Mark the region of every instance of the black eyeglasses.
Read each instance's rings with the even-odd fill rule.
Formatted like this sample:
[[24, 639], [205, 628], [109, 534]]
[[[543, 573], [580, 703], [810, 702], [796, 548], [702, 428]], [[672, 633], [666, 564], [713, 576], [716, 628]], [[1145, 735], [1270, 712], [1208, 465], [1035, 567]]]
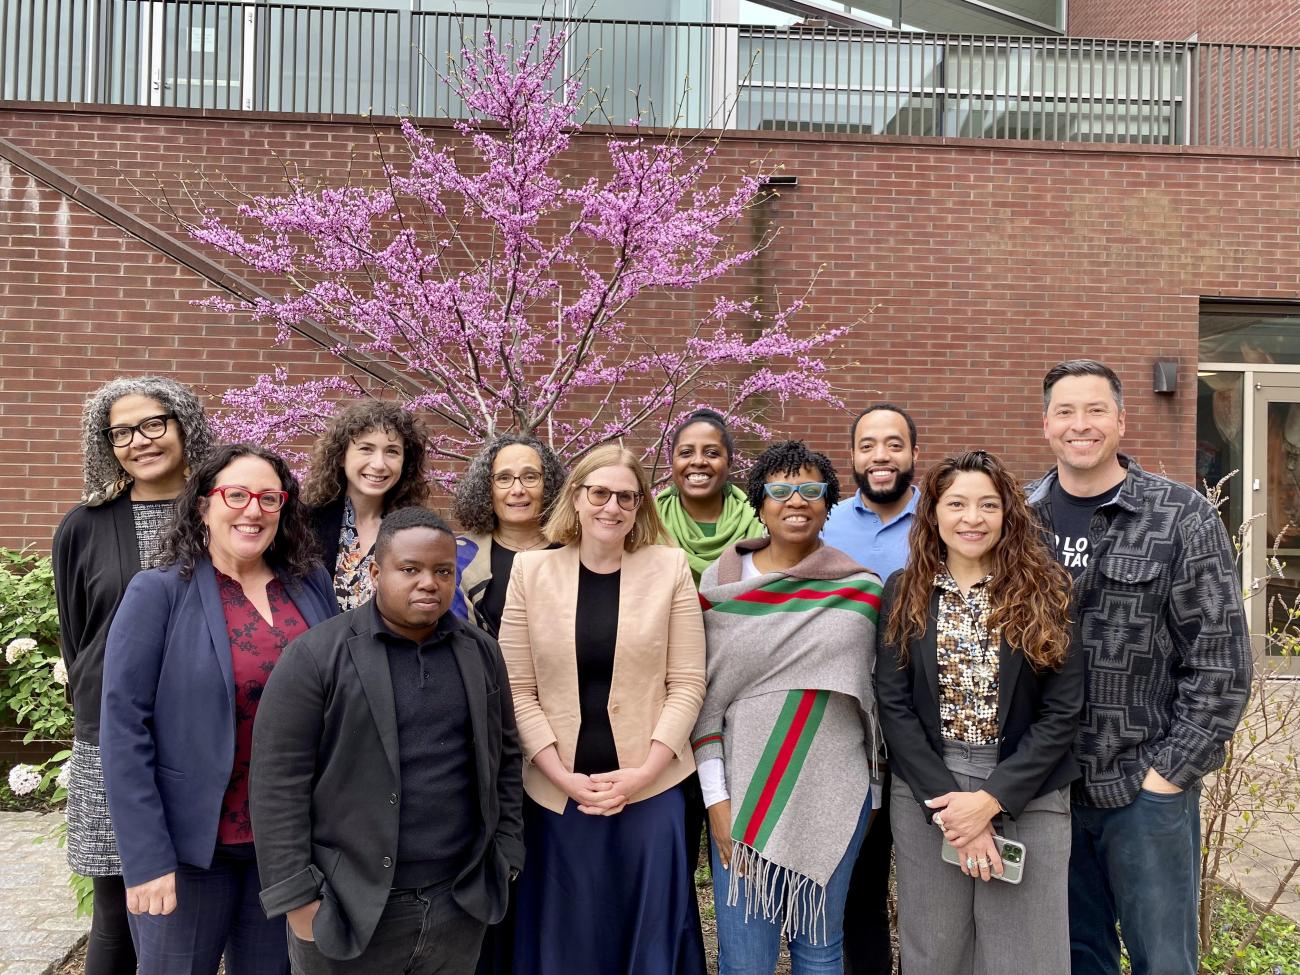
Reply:
[[177, 419], [173, 413], [166, 413], [146, 418], [135, 425], [115, 425], [103, 428], [101, 432], [105, 435], [112, 446], [117, 447], [124, 447], [129, 445], [137, 431], [150, 440], [156, 440], [165, 435], [168, 421]]
[[766, 495], [777, 502], [784, 504], [797, 492], [805, 501], [814, 501], [822, 499], [825, 495], [828, 487], [827, 482], [806, 482], [798, 485], [782, 482], [771, 482], [764, 484], [763, 489]]
[[270, 490], [259, 492], [253, 492], [238, 486], [221, 485], [214, 488], [209, 492], [209, 496], [220, 494], [226, 506], [234, 510], [244, 510], [255, 499], [263, 512], [272, 513], [279, 511], [287, 501], [288, 492], [281, 490]]
[[533, 488], [541, 484], [544, 476], [539, 472], [530, 470], [518, 475], [503, 471], [492, 475], [491, 480], [496, 487], [507, 491], [512, 488], [517, 479], [525, 488]]
[[644, 495], [638, 491], [612, 491], [608, 488], [600, 485], [591, 485], [583, 484], [578, 486], [585, 489], [588, 502], [597, 507], [603, 507], [607, 504], [611, 497], [615, 497], [620, 508], [630, 511], [636, 510], [642, 502]]

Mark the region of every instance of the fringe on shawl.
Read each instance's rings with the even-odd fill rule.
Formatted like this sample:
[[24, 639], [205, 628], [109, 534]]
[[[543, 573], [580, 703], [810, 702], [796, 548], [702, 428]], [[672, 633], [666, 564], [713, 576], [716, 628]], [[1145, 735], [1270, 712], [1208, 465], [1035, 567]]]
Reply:
[[[818, 944], [818, 926], [824, 943], [827, 938], [826, 887], [792, 869], [782, 867], [765, 858], [754, 847], [739, 841], [733, 841], [727, 900], [728, 906], [735, 907], [739, 904], [743, 889], [745, 918], [760, 917], [770, 922], [781, 919], [781, 936], [787, 937], [803, 934], [813, 946]], [[880, 781], [878, 757], [882, 743], [875, 714], [872, 710], [868, 715], [867, 742], [872, 783]], [[866, 801], [871, 802], [870, 790]]]
[[811, 944], [818, 945], [818, 927], [822, 943], [827, 939], [826, 916], [826, 887], [801, 874], [773, 863], [748, 844], [733, 842], [727, 903], [732, 907], [739, 905], [743, 887], [744, 917], [761, 917], [770, 922], [781, 918], [781, 934], [786, 937], [803, 934]]

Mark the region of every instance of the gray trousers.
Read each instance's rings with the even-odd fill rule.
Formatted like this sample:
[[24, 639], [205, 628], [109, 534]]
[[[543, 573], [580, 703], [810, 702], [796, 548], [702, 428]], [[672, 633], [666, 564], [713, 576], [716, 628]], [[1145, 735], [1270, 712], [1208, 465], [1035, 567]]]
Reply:
[[[1068, 913], [1068, 868], [1071, 846], [1071, 820], [1068, 788], [1034, 799], [1016, 820], [1003, 816], [994, 820], [995, 833], [1026, 845], [1024, 877], [1019, 885], [966, 877], [958, 867], [941, 860], [942, 833], [926, 821], [926, 812], [897, 774], [892, 785], [893, 817], [902, 971], [936, 975], [1063, 975], [1071, 970]], [[996, 762], [996, 746], [970, 746], [950, 741], [945, 748], [945, 761], [963, 791], [977, 791]]]

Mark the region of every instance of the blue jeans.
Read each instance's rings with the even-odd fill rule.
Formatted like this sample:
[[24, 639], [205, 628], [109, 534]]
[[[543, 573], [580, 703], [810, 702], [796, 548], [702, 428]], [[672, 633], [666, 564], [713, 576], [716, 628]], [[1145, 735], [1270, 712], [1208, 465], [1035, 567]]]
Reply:
[[[772, 975], [777, 964], [781, 943], [781, 919], [765, 920], [762, 916], [746, 918], [743, 892], [734, 908], [726, 903], [730, 879], [729, 870], [722, 868], [715, 844], [709, 842], [717, 926], [719, 975]], [[817, 944], [812, 944], [806, 934], [791, 935], [788, 940], [793, 975], [842, 975], [842, 964], [844, 907], [853, 870], [865, 833], [871, 810], [871, 799], [868, 795], [848, 848], [827, 884], [825, 938], [818, 924]]]
[[1072, 975], [1120, 975], [1120, 950], [1117, 923], [1129, 953], [1133, 975], [1196, 975], [1198, 964], [1198, 910], [1201, 837], [1198, 787], [1171, 796], [1142, 791], [1128, 807], [1101, 809], [1074, 804], [1069, 894]]

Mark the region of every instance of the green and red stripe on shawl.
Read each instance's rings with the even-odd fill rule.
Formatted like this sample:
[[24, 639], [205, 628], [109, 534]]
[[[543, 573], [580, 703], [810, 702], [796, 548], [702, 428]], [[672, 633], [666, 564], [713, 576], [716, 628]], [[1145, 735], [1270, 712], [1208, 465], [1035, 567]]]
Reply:
[[831, 692], [824, 690], [793, 690], [788, 692], [783, 707], [752, 778], [732, 830], [733, 839], [743, 842], [761, 853], [791, 796], [824, 713]]
[[859, 613], [876, 622], [881, 601], [882, 587], [876, 581], [867, 579], [805, 580], [783, 578], [729, 599], [714, 603], [700, 596], [702, 610], [750, 616], [761, 616], [773, 613], [802, 612], [814, 609], [840, 609]]

